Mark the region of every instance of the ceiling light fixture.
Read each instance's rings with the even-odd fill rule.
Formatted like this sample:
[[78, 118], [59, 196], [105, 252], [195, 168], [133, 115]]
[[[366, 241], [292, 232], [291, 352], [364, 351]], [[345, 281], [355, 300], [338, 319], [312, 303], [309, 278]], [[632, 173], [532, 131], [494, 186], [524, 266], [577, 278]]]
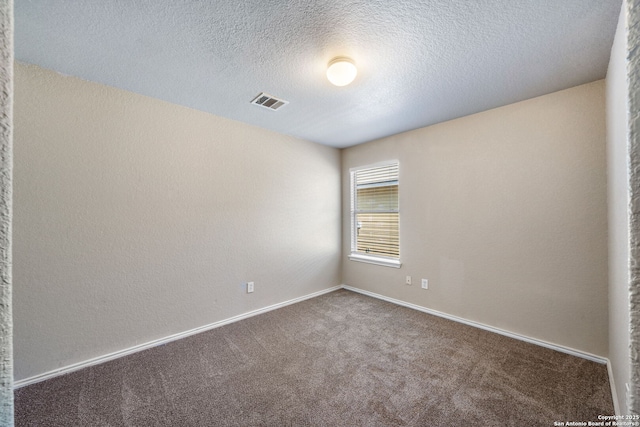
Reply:
[[345, 86], [351, 83], [355, 78], [357, 74], [357, 69], [354, 62], [350, 58], [342, 57], [337, 57], [329, 62], [326, 74], [329, 81], [336, 86]]

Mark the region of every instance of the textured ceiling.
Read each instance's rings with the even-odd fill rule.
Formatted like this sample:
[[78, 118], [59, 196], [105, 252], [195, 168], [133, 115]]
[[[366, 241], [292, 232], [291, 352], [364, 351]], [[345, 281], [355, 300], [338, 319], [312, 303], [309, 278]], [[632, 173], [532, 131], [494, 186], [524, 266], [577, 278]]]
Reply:
[[[16, 59], [88, 80], [106, 84], [327, 145], [345, 147], [451, 119], [604, 78], [622, 0], [267, 0], [230, 1], [162, 0], [16, 0], [15, 5], [15, 45]], [[335, 56], [350, 56], [360, 69], [355, 82], [343, 88], [332, 86], [325, 77], [326, 64]], [[276, 113], [249, 103], [261, 91], [291, 102]]]

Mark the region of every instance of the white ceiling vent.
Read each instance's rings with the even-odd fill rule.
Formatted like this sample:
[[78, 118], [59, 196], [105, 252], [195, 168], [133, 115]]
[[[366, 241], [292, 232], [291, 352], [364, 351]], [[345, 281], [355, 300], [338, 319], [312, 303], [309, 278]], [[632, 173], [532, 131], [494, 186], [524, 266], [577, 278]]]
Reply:
[[251, 103], [265, 108], [274, 111], [278, 110], [281, 107], [289, 103], [287, 101], [277, 98], [265, 93], [261, 93], [251, 101]]

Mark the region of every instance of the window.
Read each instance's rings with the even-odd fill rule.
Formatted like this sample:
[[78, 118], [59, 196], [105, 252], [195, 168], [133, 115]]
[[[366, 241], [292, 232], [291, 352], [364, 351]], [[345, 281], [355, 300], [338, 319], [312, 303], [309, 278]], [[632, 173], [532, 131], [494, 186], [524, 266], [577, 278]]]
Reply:
[[399, 176], [399, 163], [395, 161], [384, 164], [354, 169], [350, 170], [351, 182], [351, 253], [349, 258], [354, 261], [359, 261], [399, 268], [401, 265], [399, 257], [399, 204], [398, 200]]

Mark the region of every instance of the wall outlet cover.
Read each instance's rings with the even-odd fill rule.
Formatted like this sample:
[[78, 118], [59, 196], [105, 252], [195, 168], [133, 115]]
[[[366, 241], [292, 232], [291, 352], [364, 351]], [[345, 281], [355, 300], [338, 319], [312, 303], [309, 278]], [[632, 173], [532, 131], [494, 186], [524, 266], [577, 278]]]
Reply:
[[248, 282], [247, 285], [247, 293], [253, 293], [254, 291], [254, 282]]

